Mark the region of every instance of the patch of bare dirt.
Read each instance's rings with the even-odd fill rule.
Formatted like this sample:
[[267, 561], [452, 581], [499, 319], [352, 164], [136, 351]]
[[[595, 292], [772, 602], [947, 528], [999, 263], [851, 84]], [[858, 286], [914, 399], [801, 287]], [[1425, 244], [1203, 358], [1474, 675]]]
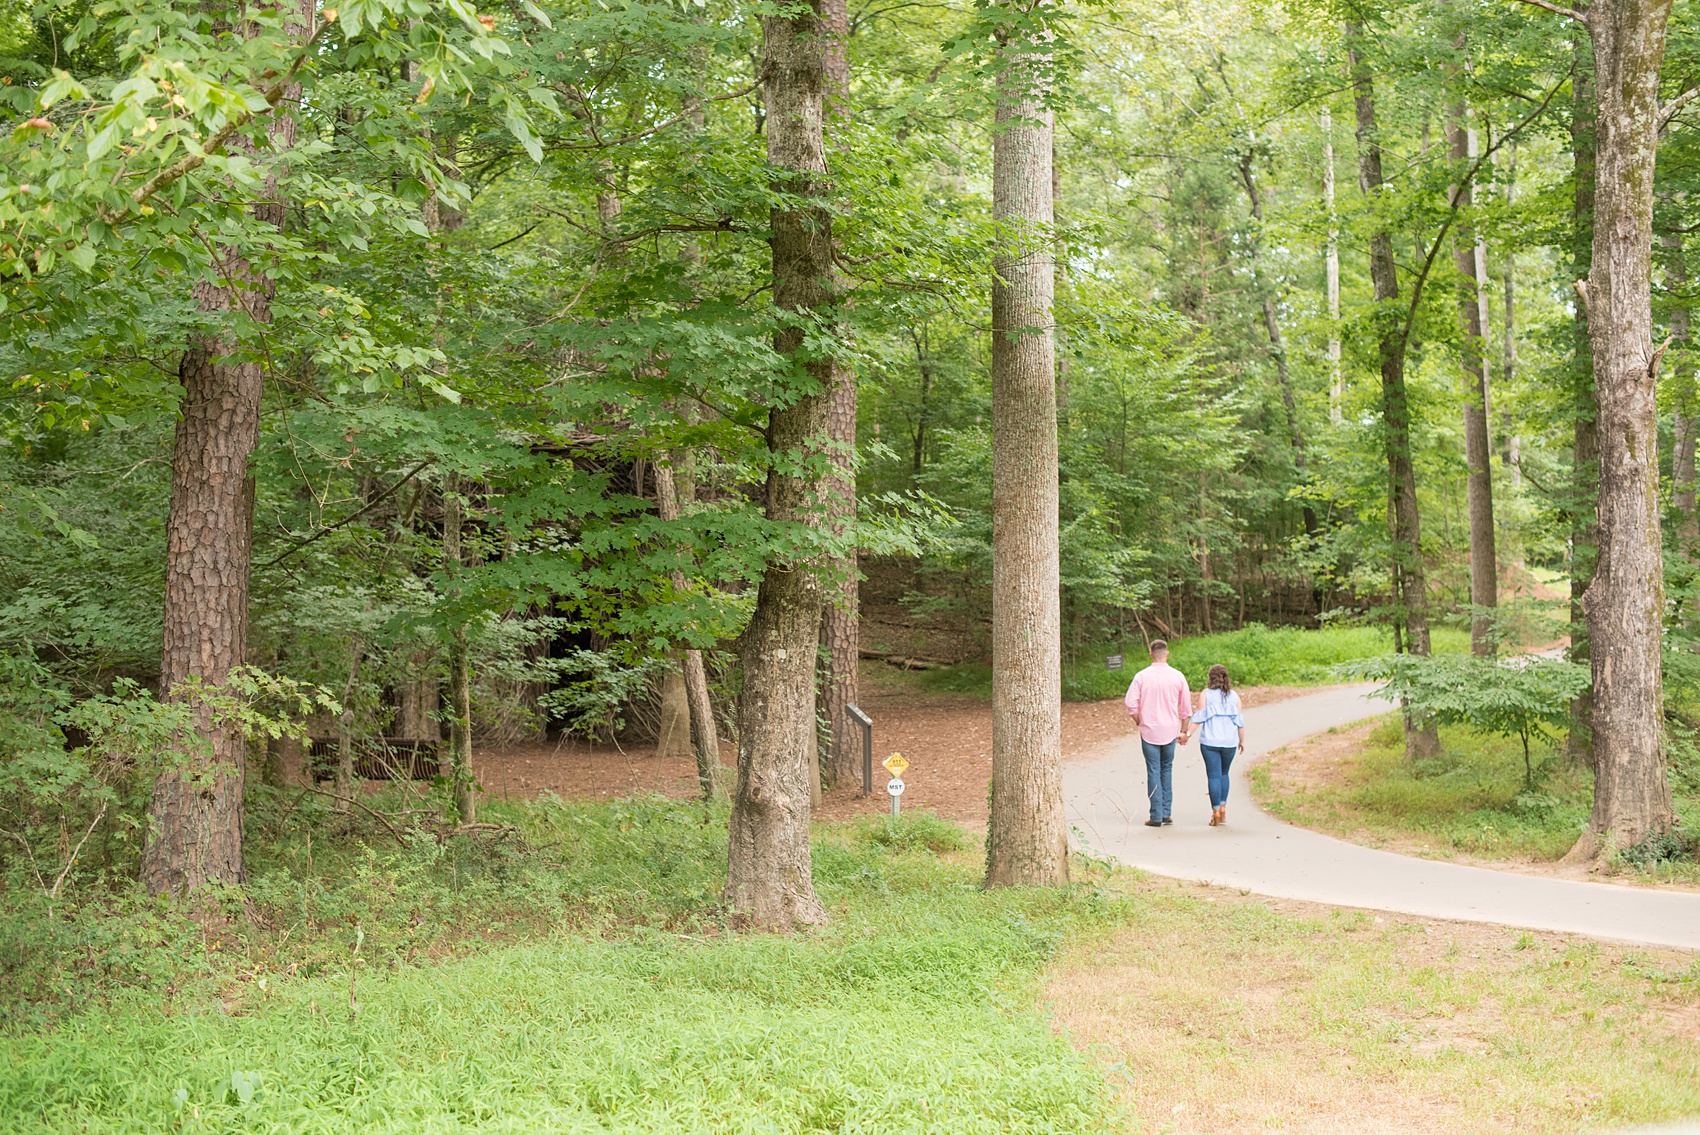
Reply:
[[[878, 764], [893, 752], [901, 752], [909, 762], [903, 806], [927, 808], [976, 830], [983, 830], [988, 816], [987, 788], [991, 772], [991, 703], [973, 696], [923, 692], [881, 673], [883, 663], [863, 662], [862, 706], [874, 720], [874, 783], [872, 795], [862, 798], [860, 783], [825, 791], [818, 817], [826, 821], [889, 812], [885, 772]], [[654, 746], [591, 745], [570, 739], [474, 752], [474, 767], [488, 799], [523, 799], [548, 790], [568, 798], [605, 799], [649, 791], [684, 799], [697, 793], [695, 765], [690, 759], [657, 757]], [[1092, 703], [1063, 703], [1063, 750], [1066, 761], [1087, 758], [1133, 733], [1132, 725], [1119, 699]], [[1312, 691], [1302, 687], [1243, 688], [1240, 695], [1247, 708]], [[735, 765], [735, 747], [722, 743], [722, 764]]]

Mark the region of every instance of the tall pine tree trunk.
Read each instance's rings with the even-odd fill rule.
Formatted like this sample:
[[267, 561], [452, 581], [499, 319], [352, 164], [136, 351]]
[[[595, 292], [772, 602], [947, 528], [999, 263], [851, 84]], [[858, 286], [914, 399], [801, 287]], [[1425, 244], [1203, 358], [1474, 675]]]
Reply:
[[[451, 779], [458, 824], [475, 823], [476, 800], [472, 753], [470, 695], [471, 680], [468, 638], [464, 615], [456, 611], [447, 644], [449, 734], [449, 751], [443, 770]], [[442, 521], [443, 566], [450, 579], [450, 595], [458, 601], [462, 591], [457, 579], [464, 565], [462, 541], [464, 518], [462, 479], [456, 471], [444, 473]]]
[[[1505, 255], [1503, 286], [1504, 311], [1500, 384], [1501, 392], [1510, 392], [1515, 377], [1517, 364], [1516, 337], [1516, 255], [1514, 247], [1508, 244]], [[1517, 436], [1515, 423], [1502, 398], [1500, 403], [1499, 420], [1500, 443], [1502, 448], [1502, 463], [1513, 486], [1520, 485], [1520, 443]], [[1514, 136], [1506, 146], [1507, 154], [1505, 200], [1507, 206], [1515, 205], [1517, 199], [1516, 166], [1518, 143]]]
[[1343, 397], [1342, 342], [1340, 332], [1340, 292], [1335, 170], [1331, 112], [1325, 108], [1320, 114], [1320, 126], [1323, 138], [1323, 193], [1328, 225], [1325, 253], [1325, 281], [1329, 320], [1327, 348], [1330, 372], [1329, 402], [1330, 424], [1337, 426], [1343, 423]]
[[[1570, 662], [1586, 665], [1590, 663], [1590, 646], [1582, 599], [1594, 576], [1598, 553], [1598, 528], [1595, 505], [1598, 486], [1597, 406], [1586, 302], [1578, 302], [1574, 307], [1571, 386], [1572, 442], [1572, 482], [1568, 505], [1570, 524]], [[1589, 38], [1579, 34], [1572, 53], [1573, 102], [1570, 128], [1573, 163], [1572, 271], [1580, 282], [1588, 276], [1593, 254], [1596, 164], [1596, 107], [1593, 52]], [[1591, 689], [1573, 700], [1567, 747], [1569, 758], [1579, 764], [1593, 765], [1592, 721], [1593, 694]]]
[[[826, 766], [833, 786], [853, 785], [858, 778], [859, 749], [846, 711], [859, 697], [859, 577], [856, 550], [852, 547], [831, 561], [830, 574], [835, 586], [823, 609], [821, 636], [823, 651], [818, 713], [826, 721]], [[840, 361], [833, 360], [827, 431], [834, 470], [825, 487], [828, 524], [842, 536], [852, 529], [856, 520], [857, 379], [854, 370]], [[821, 13], [826, 35], [824, 50], [824, 80], [825, 132], [828, 143], [837, 147], [846, 143], [838, 135], [849, 122], [847, 40], [849, 32], [848, 0], [822, 0]]]
[[[248, 345], [213, 336], [190, 342], [178, 369], [184, 390], [174, 442], [168, 522], [160, 694], [175, 699], [177, 686], [193, 678], [204, 686], [219, 686], [245, 659], [251, 560], [254, 487], [248, 461], [258, 439], [264, 366]], [[243, 883], [243, 801], [246, 767], [245, 741], [234, 726], [215, 722], [210, 706], [195, 704], [197, 752], [185, 769], [160, 775], [152, 789], [139, 878], [148, 893], [184, 895], [209, 883]], [[192, 290], [198, 308], [209, 315], [243, 310], [254, 324], [270, 323], [274, 281], [253, 267], [243, 250], [222, 246], [216, 249], [219, 284], [200, 282]], [[293, 147], [299, 84], [286, 89], [267, 130], [273, 152]], [[288, 208], [279, 195], [281, 169], [272, 164], [254, 218], [282, 229]], [[311, 38], [311, 8], [285, 26], [296, 42]]]
[[[815, 732], [815, 675], [824, 596], [817, 562], [784, 558], [768, 565], [758, 589], [756, 606], [742, 641], [743, 689], [740, 701], [739, 771], [730, 828], [727, 900], [731, 907], [758, 924], [778, 929], [826, 922], [826, 913], [812, 885], [809, 842], [812, 742]], [[823, 315], [831, 310], [832, 229], [824, 198], [827, 190], [823, 116], [825, 31], [818, 7], [796, 6], [763, 18], [767, 156], [771, 165], [791, 174], [778, 188], [804, 198], [773, 207], [770, 217], [775, 306], [782, 312]], [[830, 360], [798, 358], [792, 372], [813, 386], [770, 410], [766, 442], [772, 456], [766, 483], [765, 517], [782, 525], [821, 524], [819, 484], [799, 468], [823, 457], [834, 370]], [[775, 348], [781, 355], [798, 357], [805, 341], [801, 328], [788, 328], [775, 335]]]
[[[1370, 234], [1370, 270], [1378, 307], [1379, 355], [1382, 384], [1382, 433], [1387, 464], [1394, 597], [1402, 609], [1404, 647], [1415, 655], [1427, 656], [1431, 653], [1424, 565], [1421, 552], [1420, 521], [1410, 438], [1411, 418], [1404, 376], [1406, 333], [1397, 301], [1399, 292], [1391, 234], [1384, 227]], [[1384, 178], [1377, 126], [1372, 73], [1358, 51], [1364, 34], [1357, 24], [1347, 24], [1349, 63], [1354, 90], [1361, 189], [1367, 198], [1376, 199], [1384, 185]], [[1421, 727], [1407, 719], [1406, 752], [1414, 758], [1439, 752], [1438, 734], [1433, 726]]]
[[1654, 348], [1651, 312], [1652, 191], [1658, 138], [1657, 99], [1670, 0], [1598, 0], [1587, 13], [1594, 50], [1597, 107], [1593, 257], [1586, 288], [1599, 423], [1599, 555], [1594, 578], [1582, 599], [1589, 633], [1594, 695], [1593, 745], [1595, 774], [1594, 808], [1577, 854], [1587, 856], [1610, 846], [1630, 846], [1670, 829], [1674, 814], [1664, 768], [1664, 704], [1660, 654], [1664, 593], [1658, 489], [1656, 379], [1662, 352]]
[[[1463, 419], [1467, 480], [1466, 484], [1472, 605], [1481, 610], [1497, 606], [1497, 567], [1489, 426], [1489, 387], [1485, 353], [1485, 255], [1474, 234], [1474, 226], [1469, 214], [1474, 202], [1472, 186], [1462, 182], [1453, 189], [1453, 203], [1463, 217], [1455, 230], [1454, 261], [1463, 283], [1458, 298], [1464, 395]], [[1476, 155], [1475, 133], [1467, 123], [1467, 107], [1461, 98], [1452, 107], [1448, 125], [1452, 156], [1462, 171]], [[1472, 651], [1479, 656], [1496, 654], [1491, 616], [1479, 609], [1471, 627]]]
[[1053, 311], [1052, 111], [1047, 106], [1053, 63], [1048, 44], [1019, 32], [1001, 42], [993, 146], [993, 217], [1003, 249], [995, 256], [991, 298], [993, 439], [993, 772], [987, 851], [987, 885], [1060, 885], [1068, 880], [1068, 859], [1060, 767], [1060, 677], [1061, 657], [1058, 464]]

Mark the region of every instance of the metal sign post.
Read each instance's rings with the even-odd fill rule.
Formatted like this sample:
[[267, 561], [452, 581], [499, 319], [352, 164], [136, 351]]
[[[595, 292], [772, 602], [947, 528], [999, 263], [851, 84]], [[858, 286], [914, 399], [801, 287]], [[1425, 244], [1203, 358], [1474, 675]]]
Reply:
[[891, 804], [891, 816], [896, 819], [900, 814], [900, 800], [905, 787], [902, 775], [910, 765], [901, 753], [895, 752], [883, 762], [883, 766], [891, 775], [887, 788]]
[[872, 751], [872, 719], [856, 705], [851, 704], [847, 706], [847, 716], [861, 728], [863, 734], [864, 766], [863, 772], [862, 795], [865, 798], [871, 795], [871, 785], [873, 772]]

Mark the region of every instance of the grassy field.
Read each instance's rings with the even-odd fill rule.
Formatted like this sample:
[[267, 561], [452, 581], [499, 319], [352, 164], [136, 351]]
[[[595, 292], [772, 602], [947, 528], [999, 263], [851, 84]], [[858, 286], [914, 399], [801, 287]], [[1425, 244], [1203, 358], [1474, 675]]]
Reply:
[[[1412, 762], [1405, 757], [1401, 721], [1391, 714], [1376, 723], [1333, 730], [1316, 742], [1336, 750], [1323, 781], [1299, 786], [1283, 775], [1284, 759], [1278, 755], [1253, 766], [1249, 775], [1260, 805], [1291, 822], [1371, 844], [1396, 845], [1405, 850], [1440, 856], [1463, 854], [1486, 859], [1557, 860], [1570, 850], [1587, 821], [1592, 801], [1592, 774], [1562, 757], [1550, 744], [1535, 744], [1533, 783], [1526, 783], [1522, 749], [1519, 741], [1455, 728], [1441, 729], [1442, 756]], [[1618, 866], [1659, 878], [1700, 881], [1700, 865], [1690, 861], [1642, 863], [1624, 861]], [[1700, 800], [1684, 795], [1679, 781], [1676, 805], [1688, 831], [1700, 824]]]
[[[1340, 663], [1392, 652], [1392, 641], [1386, 629], [1370, 627], [1336, 627], [1313, 630], [1290, 627], [1272, 629], [1254, 624], [1237, 631], [1173, 640], [1170, 663], [1183, 671], [1194, 688], [1202, 688], [1210, 664], [1227, 664], [1237, 685], [1317, 685], [1332, 682], [1331, 668]], [[1143, 642], [1131, 640], [1121, 644], [1101, 644], [1083, 651], [1074, 662], [1064, 662], [1063, 697], [1071, 701], [1093, 701], [1123, 696], [1134, 672], [1148, 663]], [[971, 663], [915, 675], [918, 682], [926, 688], [990, 697], [990, 665]], [[1434, 650], [1444, 653], [1463, 653], [1469, 649], [1468, 632], [1443, 626], [1433, 631]], [[1105, 656], [1121, 652], [1125, 668], [1115, 672], [1105, 669]]]
[[1119, 876], [1110, 886], [1128, 888], [1141, 912], [1136, 927], [1071, 947], [1052, 968], [1046, 995], [1059, 1024], [1098, 1057], [1142, 1131], [1234, 1135], [1279, 1131], [1348, 1135], [1497, 1135], [1508, 1132], [1578, 1132], [1700, 1113], [1700, 970], [1691, 956], [1609, 947], [1560, 936], [1263, 900], [1209, 887]]
[[[1499, 1130], [1560, 1131], [1577, 1120], [1649, 1120], [1700, 1113], [1700, 1050], [1683, 1034], [1700, 970], [1685, 956], [1568, 945], [1483, 952], [1439, 948], [1448, 930], [1384, 932], [1367, 916], [1291, 910], [1078, 861], [1076, 886], [1057, 892], [980, 890], [981, 852], [961, 830], [925, 814], [820, 829], [814, 868], [833, 926], [793, 937], [736, 933], [716, 899], [724, 870], [724, 812], [661, 799], [584, 804], [547, 800], [486, 810], [520, 831], [495, 843], [353, 840], [338, 818], [300, 808], [258, 810], [253, 828], [272, 837], [247, 897], [198, 916], [115, 892], [53, 909], [10, 889], [0, 927], [0, 1126], [9, 1131], [973, 1132], [1178, 1130], [1170, 1106], [1211, 1068], [1204, 1095], [1225, 1091], [1255, 1130], [1305, 1092], [1355, 1097], [1458, 1089], [1470, 1115], [1502, 1118]], [[1253, 1100], [1266, 1069], [1238, 1045], [1251, 1033], [1281, 1046], [1286, 1095]], [[1416, 1040], [1449, 1022], [1484, 1040], [1431, 1050]], [[1139, 1043], [1164, 1053], [1156, 1064], [1124, 1062], [1115, 1045]]]

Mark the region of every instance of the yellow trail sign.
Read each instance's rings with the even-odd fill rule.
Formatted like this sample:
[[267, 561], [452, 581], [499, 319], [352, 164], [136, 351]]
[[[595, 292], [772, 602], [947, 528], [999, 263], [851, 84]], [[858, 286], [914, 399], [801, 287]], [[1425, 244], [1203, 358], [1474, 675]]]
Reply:
[[894, 753], [882, 763], [892, 776], [901, 778], [902, 774], [909, 766], [909, 762], [899, 753]]

